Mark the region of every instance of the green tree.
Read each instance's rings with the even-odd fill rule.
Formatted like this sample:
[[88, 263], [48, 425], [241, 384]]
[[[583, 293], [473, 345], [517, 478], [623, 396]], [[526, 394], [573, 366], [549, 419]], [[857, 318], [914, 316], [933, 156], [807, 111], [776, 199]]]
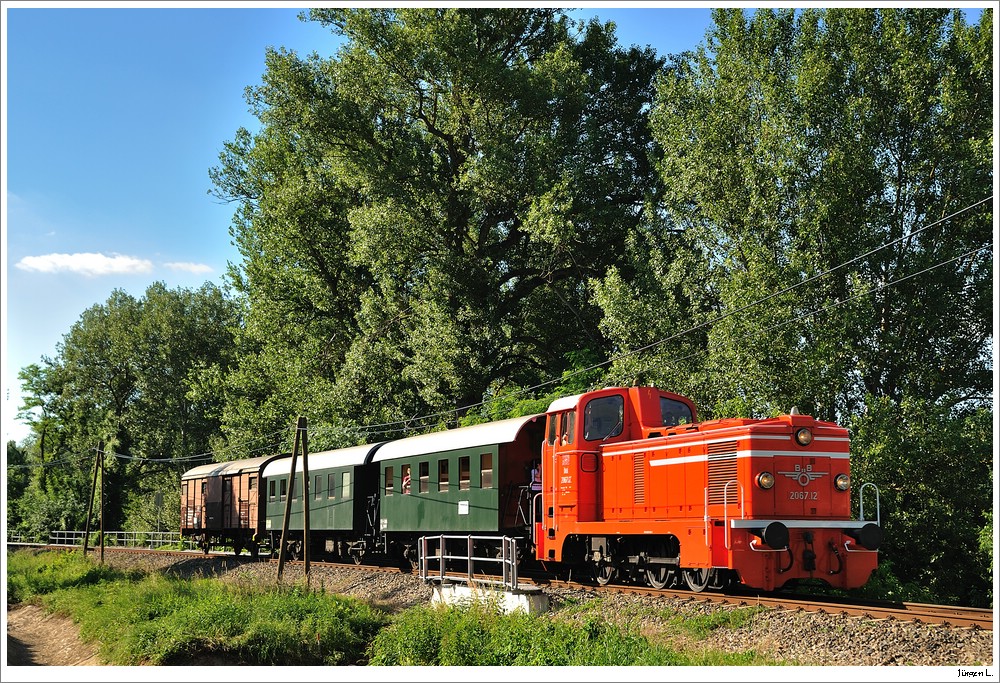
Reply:
[[378, 423], [476, 403], [488, 393], [558, 375], [566, 366], [567, 354], [583, 348], [602, 354], [605, 346], [596, 328], [600, 310], [590, 302], [585, 283], [623, 260], [624, 234], [640, 223], [659, 192], [647, 114], [662, 61], [649, 50], [617, 48], [612, 25], [574, 26], [559, 9], [455, 9], [311, 10], [308, 17], [329, 27], [345, 41], [333, 59], [269, 51], [263, 85], [248, 90], [249, 103], [263, 125], [258, 134], [239, 131], [212, 174], [219, 196], [240, 203], [233, 229], [245, 266], [233, 278], [248, 300], [248, 337], [241, 369], [231, 377], [232, 391], [252, 396], [226, 423], [239, 428], [255, 423], [273, 430], [305, 407], [317, 417]]
[[[959, 542], [973, 549], [991, 499], [979, 486], [963, 492], [951, 483], [899, 465], [927, 436], [914, 425], [918, 408], [935, 419], [942, 434], [963, 434], [971, 414], [989, 413], [992, 396], [992, 215], [986, 200], [992, 193], [992, 11], [986, 10], [977, 26], [966, 25], [958, 9], [717, 10], [703, 47], [675, 59], [659, 82], [651, 125], [664, 154], [659, 166], [665, 186], [663, 223], [631, 238], [635, 277], [616, 271], [594, 286], [605, 315], [601, 329], [622, 350], [654, 344], [647, 353], [622, 356], [611, 375], [623, 379], [641, 372], [650, 380], [687, 389], [714, 416], [785, 413], [793, 405], [822, 418], [839, 420], [861, 434], [859, 474], [886, 487], [914, 485], [912, 497], [886, 497], [897, 514], [887, 528], [900, 542], [888, 542], [893, 566], [907, 582], [924, 578], [927, 549], [902, 540], [925, 537], [931, 517], [948, 553]], [[978, 600], [982, 585], [970, 575], [983, 568], [963, 553], [963, 569], [935, 561], [937, 594]], [[978, 441], [955, 437], [946, 443], [954, 470], [983, 476]], [[687, 246], [685, 258], [661, 258], [660, 245], [671, 242]], [[964, 508], [949, 518], [940, 511]]]
[[[185, 457], [210, 451], [217, 436], [223, 397], [197, 391], [200, 377], [215, 368], [227, 369], [232, 360], [234, 331], [240, 322], [237, 308], [220, 288], [208, 284], [197, 290], [169, 290], [161, 283], [154, 283], [140, 299], [116, 289], [106, 302], [87, 309], [58, 345], [56, 358], [26, 367], [20, 372], [25, 398], [21, 416], [33, 427], [28, 456], [37, 473], [26, 496], [38, 520], [34, 525], [50, 524], [49, 529], [82, 526], [91, 484], [92, 461], [99, 442], [105, 443], [105, 518], [108, 529], [129, 525], [122, 511], [136, 500], [159, 495], [176, 502], [179, 492], [177, 474], [192, 465]], [[61, 500], [57, 521], [47, 511], [55, 500]]]

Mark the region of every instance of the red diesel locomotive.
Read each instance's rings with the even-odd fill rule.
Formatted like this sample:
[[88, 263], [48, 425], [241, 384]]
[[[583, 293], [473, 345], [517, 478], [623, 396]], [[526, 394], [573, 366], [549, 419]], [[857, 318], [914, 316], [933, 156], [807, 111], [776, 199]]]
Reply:
[[548, 410], [546, 435], [542, 448], [542, 491], [535, 496], [532, 533], [536, 558], [544, 563], [589, 564], [599, 584], [627, 576], [660, 588], [680, 581], [696, 591], [739, 583], [770, 591], [794, 580], [820, 579], [840, 589], [863, 586], [877, 565], [877, 549], [882, 538], [878, 519], [865, 521], [862, 498], [860, 520], [851, 519], [851, 491], [848, 432], [842, 427], [795, 413], [770, 419], [726, 419], [697, 423], [695, 406], [685, 397], [649, 387], [605, 389], [553, 401]]

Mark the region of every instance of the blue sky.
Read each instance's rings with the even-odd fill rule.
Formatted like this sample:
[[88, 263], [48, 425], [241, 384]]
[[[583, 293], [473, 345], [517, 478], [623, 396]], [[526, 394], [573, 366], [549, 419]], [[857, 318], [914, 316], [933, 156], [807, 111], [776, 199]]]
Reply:
[[[169, 8], [111, 6], [74, 8], [5, 2], [4, 226], [3, 440], [21, 440], [28, 431], [14, 419], [21, 402], [18, 369], [57, 353], [56, 345], [89, 306], [104, 303], [116, 287], [140, 297], [151, 283], [159, 280], [171, 287], [198, 287], [206, 281], [222, 283], [228, 262], [239, 261], [228, 232], [233, 209], [210, 198], [208, 169], [216, 164], [220, 149], [240, 126], [257, 129], [243, 98], [244, 87], [260, 82], [267, 46], [332, 55], [337, 39], [318, 23], [300, 21], [295, 7]], [[662, 54], [691, 48], [701, 41], [710, 19], [708, 8], [651, 8], [647, 2], [644, 9], [583, 9], [576, 14], [616, 21], [622, 44], [651, 44]]]
[[[331, 55], [337, 39], [323, 26], [296, 18], [301, 9], [288, 5], [241, 6], [224, 3], [165, 8], [115, 2], [77, 8], [39, 3], [4, 2], [5, 60], [3, 138], [4, 157], [3, 270], [3, 438], [20, 440], [28, 431], [14, 419], [21, 402], [18, 369], [57, 353], [56, 345], [86, 308], [105, 302], [116, 287], [139, 297], [152, 282], [163, 281], [169, 287], [197, 287], [209, 280], [221, 284], [228, 263], [240, 260], [228, 233], [233, 208], [210, 198], [208, 169], [216, 164], [219, 151], [240, 126], [257, 129], [243, 98], [244, 87], [259, 83], [267, 46]], [[574, 16], [616, 21], [620, 44], [652, 45], [660, 54], [679, 52], [700, 44], [711, 19], [709, 5], [695, 3], [619, 3], [611, 8], [579, 2]]]

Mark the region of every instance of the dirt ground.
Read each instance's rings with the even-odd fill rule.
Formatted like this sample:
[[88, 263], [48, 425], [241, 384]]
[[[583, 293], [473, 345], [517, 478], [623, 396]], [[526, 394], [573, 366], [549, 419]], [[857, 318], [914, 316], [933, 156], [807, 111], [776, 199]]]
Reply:
[[69, 618], [46, 613], [43, 608], [35, 605], [25, 604], [15, 606], [7, 611], [7, 666], [34, 666], [38, 665], [61, 666], [99, 666], [96, 646], [83, 643], [78, 636], [78, 629]]

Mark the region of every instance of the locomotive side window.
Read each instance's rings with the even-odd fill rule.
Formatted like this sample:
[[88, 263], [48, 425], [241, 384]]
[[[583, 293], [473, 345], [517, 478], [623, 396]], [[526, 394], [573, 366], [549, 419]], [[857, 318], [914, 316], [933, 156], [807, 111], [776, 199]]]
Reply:
[[675, 426], [683, 424], [688, 424], [693, 422], [693, 418], [690, 407], [684, 403], [661, 396], [660, 403], [662, 422], [663, 426]]
[[351, 474], [349, 471], [343, 473], [342, 478], [342, 498], [349, 498], [351, 495]]
[[459, 470], [460, 490], [468, 490], [470, 487], [470, 456], [464, 456], [459, 458]]
[[560, 415], [560, 443], [564, 445], [574, 443], [575, 421], [576, 411], [568, 411]]
[[556, 427], [559, 416], [553, 415], [548, 415], [548, 427], [547, 442], [550, 446], [555, 444], [557, 431]]
[[584, 414], [584, 439], [589, 440], [604, 440], [621, 434], [623, 429], [624, 407], [624, 398], [620, 395], [614, 395], [591, 400], [587, 403]]
[[392, 495], [394, 486], [393, 477], [393, 467], [387, 466], [385, 469], [385, 495], [388, 496]]
[[449, 462], [446, 458], [439, 461], [438, 472], [438, 478], [439, 492], [448, 492], [449, 474]]
[[486, 453], [480, 455], [481, 483], [481, 489], [492, 489], [493, 469], [492, 461], [493, 457], [491, 453]]
[[327, 499], [335, 499], [335, 491], [336, 479], [334, 473], [328, 474], [327, 489]]

